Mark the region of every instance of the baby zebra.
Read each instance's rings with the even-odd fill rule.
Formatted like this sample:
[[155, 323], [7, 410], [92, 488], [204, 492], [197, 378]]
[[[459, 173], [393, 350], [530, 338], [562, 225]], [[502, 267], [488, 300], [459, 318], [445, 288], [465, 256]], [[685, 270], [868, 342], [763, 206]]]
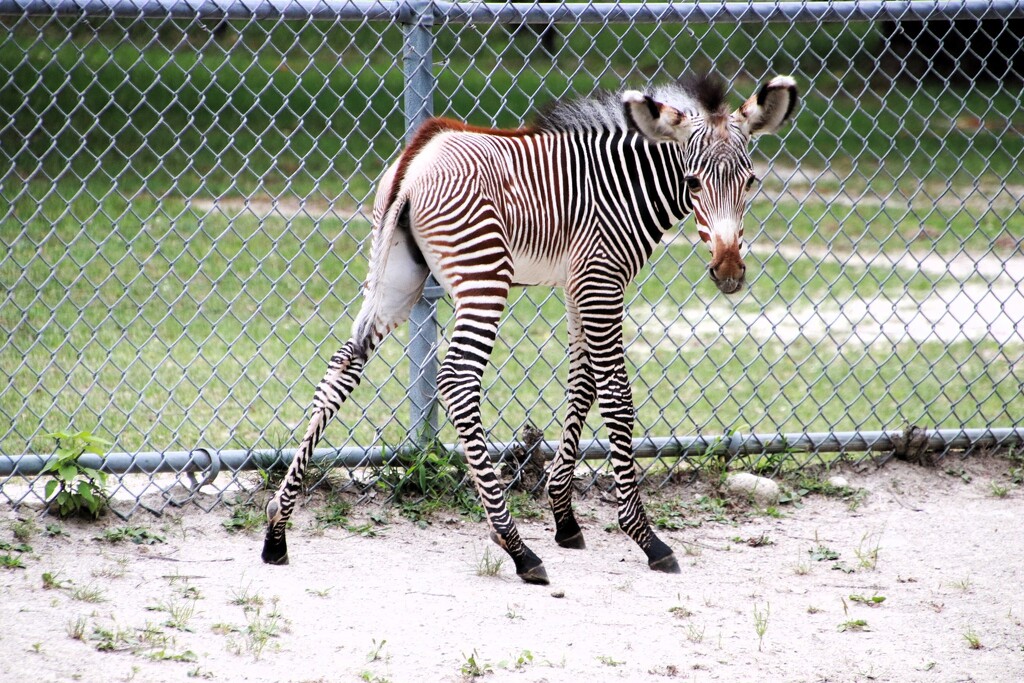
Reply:
[[747, 149], [752, 136], [775, 132], [792, 116], [798, 99], [795, 81], [787, 76], [774, 77], [732, 113], [726, 108], [725, 87], [719, 79], [703, 76], [641, 92], [634, 90], [552, 105], [530, 126], [516, 130], [492, 130], [437, 117], [425, 123], [382, 179], [374, 206], [374, 232], [363, 303], [350, 338], [332, 358], [315, 392], [310, 423], [284, 480], [267, 507], [269, 522], [262, 557], [269, 564], [288, 563], [285, 533], [307, 463], [328, 422], [357, 385], [368, 356], [385, 335], [407, 319], [431, 273], [453, 299], [455, 316], [450, 344], [438, 374], [438, 389], [457, 432], [496, 542], [513, 558], [518, 576], [528, 583], [549, 583], [541, 559], [525, 545], [506, 506], [500, 481], [488, 458], [480, 410], [482, 378], [512, 286], [542, 285], [564, 287], [569, 338], [568, 410], [559, 448], [549, 468], [548, 492], [556, 525], [555, 542], [566, 548], [584, 548], [584, 539], [570, 503], [581, 428], [595, 399], [608, 432], [622, 529], [641, 547], [654, 571], [680, 572], [671, 548], [654, 534], [639, 496], [631, 447], [635, 411], [623, 356], [624, 292], [668, 229], [693, 212], [700, 237], [710, 246], [709, 278], [727, 295], [741, 290], [747, 273], [740, 250], [746, 197], [757, 181]]

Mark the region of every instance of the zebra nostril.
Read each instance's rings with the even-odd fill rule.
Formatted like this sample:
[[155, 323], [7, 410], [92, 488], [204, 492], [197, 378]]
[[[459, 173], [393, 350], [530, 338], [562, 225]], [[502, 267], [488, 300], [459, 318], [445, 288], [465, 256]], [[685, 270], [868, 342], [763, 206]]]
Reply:
[[713, 282], [719, 282], [719, 278], [714, 265], [709, 265], [708, 268], [709, 274]]

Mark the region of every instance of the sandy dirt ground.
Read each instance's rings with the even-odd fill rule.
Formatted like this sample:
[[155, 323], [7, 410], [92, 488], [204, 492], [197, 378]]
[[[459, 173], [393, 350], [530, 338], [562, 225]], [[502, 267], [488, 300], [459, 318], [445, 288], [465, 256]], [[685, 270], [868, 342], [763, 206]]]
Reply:
[[301, 510], [289, 535], [291, 565], [270, 568], [259, 561], [261, 532], [230, 534], [223, 528], [227, 510], [134, 516], [130, 521], [166, 538], [152, 545], [96, 540], [96, 535], [127, 523], [112, 516], [97, 523], [62, 522], [64, 534], [50, 537], [41, 528], [55, 520], [36, 516], [39, 532], [23, 541], [13, 537], [14, 525], [34, 511], [0, 508], [0, 538], [25, 568], [0, 568], [0, 681], [367, 681], [372, 682], [495, 681], [775, 681], [1016, 682], [1024, 680], [1024, 490], [1009, 480], [1005, 459], [947, 460], [938, 471], [893, 462], [878, 471], [843, 474], [864, 493], [845, 499], [807, 495], [799, 506], [782, 505], [778, 517], [747, 509], [722, 516], [697, 503], [700, 484], [646, 493], [651, 509], [660, 503], [685, 510], [685, 529], [662, 532], [681, 560], [681, 576], [649, 572], [641, 554], [625, 536], [610, 529], [615, 507], [595, 493], [577, 503], [589, 548], [580, 552], [556, 547], [548, 515], [520, 524], [525, 539], [543, 558], [553, 584], [544, 587], [522, 584], [506, 561], [496, 576], [478, 575], [485, 551], [496, 557], [483, 524], [440, 513], [424, 528], [392, 512], [386, 525], [367, 519], [387, 513], [370, 505], [354, 509], [352, 522], [373, 524], [375, 537], [335, 528], [316, 530], [313, 503]]

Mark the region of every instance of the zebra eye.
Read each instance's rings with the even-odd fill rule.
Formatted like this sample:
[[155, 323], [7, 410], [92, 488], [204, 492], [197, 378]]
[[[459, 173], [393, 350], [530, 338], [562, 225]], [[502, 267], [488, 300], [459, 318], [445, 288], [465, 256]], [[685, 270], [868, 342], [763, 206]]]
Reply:
[[749, 194], [756, 186], [760, 184], [760, 179], [753, 175], [752, 174], [746, 182], [745, 191]]
[[701, 189], [701, 185], [700, 181], [697, 177], [692, 175], [684, 176], [684, 181], [686, 186], [690, 193], [698, 193]]

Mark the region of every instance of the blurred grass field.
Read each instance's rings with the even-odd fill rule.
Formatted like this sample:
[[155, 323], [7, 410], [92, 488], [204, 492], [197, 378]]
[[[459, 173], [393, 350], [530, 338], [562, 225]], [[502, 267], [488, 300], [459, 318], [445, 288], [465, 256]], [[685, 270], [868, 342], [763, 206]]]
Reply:
[[[0, 453], [19, 453], [50, 448], [43, 434], [72, 424], [115, 440], [115, 450], [288, 447], [304, 421], [305, 408], [328, 358], [347, 335], [364, 272], [372, 188], [404, 136], [400, 29], [383, 23], [233, 22], [226, 37], [214, 38], [209, 22], [0, 19], [0, 153], [9, 165], [0, 177], [0, 327], [10, 335], [0, 343], [0, 415]], [[867, 74], [853, 67], [880, 48], [876, 25], [565, 26], [558, 56], [546, 57], [530, 32], [448, 25], [437, 29], [435, 111], [483, 125], [517, 126], [548, 99], [712, 66], [735, 84], [737, 105], [764, 74], [793, 72], [805, 96], [795, 124], [785, 136], [758, 141], [754, 161], [769, 171], [747, 217], [750, 242], [779, 248], [776, 254], [752, 253], [751, 284], [742, 298], [725, 300], [704, 278], [705, 251], [677, 238], [653, 260], [632, 290], [636, 315], [627, 327], [640, 435], [901, 428], [907, 423], [954, 427], [1015, 423], [1024, 412], [1019, 376], [1023, 345], [980, 342], [841, 345], [806, 337], [792, 343], [746, 335], [665, 344], [656, 310], [736, 305], [741, 312], [779, 305], [797, 310], [859, 299], [921, 297], [935, 290], [957, 291], [962, 281], [945, 275], [787, 255], [781, 247], [850, 252], [1019, 255], [1024, 116], [1013, 88], [996, 83], [954, 88], [896, 80], [877, 67]], [[557, 438], [567, 371], [561, 294], [539, 288], [519, 297], [508, 315], [487, 378], [485, 418], [495, 440], [508, 440], [527, 419]], [[408, 432], [403, 329], [384, 345], [327, 441], [336, 445], [398, 445]]]

